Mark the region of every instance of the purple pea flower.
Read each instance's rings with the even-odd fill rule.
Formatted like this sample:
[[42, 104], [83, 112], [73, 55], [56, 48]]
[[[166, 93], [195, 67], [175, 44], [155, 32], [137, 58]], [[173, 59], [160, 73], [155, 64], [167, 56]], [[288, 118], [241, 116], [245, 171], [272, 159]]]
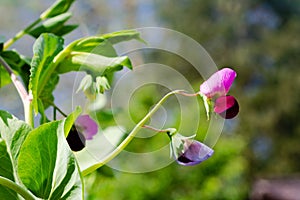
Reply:
[[180, 134], [176, 134], [171, 136], [171, 151], [176, 160], [178, 164], [186, 166], [190, 166], [198, 164], [206, 160], [213, 155], [214, 151], [211, 148], [204, 144], [198, 141], [191, 139], [195, 136], [187, 137], [185, 137]]
[[83, 149], [84, 148], [86, 144], [86, 140], [91, 140], [96, 133], [97, 135], [98, 130], [98, 126], [96, 122], [87, 115], [82, 115], [78, 117], [70, 131], [66, 139], [72, 151], [79, 151]]
[[229, 68], [223, 68], [212, 75], [210, 78], [200, 85], [200, 93], [205, 96], [205, 103], [208, 104], [206, 101], [213, 99], [214, 103], [214, 111], [222, 117], [226, 119], [230, 119], [234, 117], [238, 114], [239, 110], [239, 105], [236, 99], [232, 96], [226, 96], [229, 91], [232, 84], [237, 75], [237, 73], [233, 70]]

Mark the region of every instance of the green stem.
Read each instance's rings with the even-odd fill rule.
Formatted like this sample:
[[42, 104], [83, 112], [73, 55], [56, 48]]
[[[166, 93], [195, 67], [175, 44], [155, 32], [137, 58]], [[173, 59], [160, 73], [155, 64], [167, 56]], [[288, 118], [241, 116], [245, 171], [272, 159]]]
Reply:
[[18, 32], [15, 36], [4, 43], [3, 50], [5, 50], [18, 40], [24, 36], [26, 34], [36, 25], [42, 21], [42, 20], [43, 19], [39, 18], [31, 24], [29, 26], [22, 30]]
[[32, 98], [33, 98], [32, 95], [29, 95], [27, 99], [23, 103], [24, 108], [25, 122], [31, 126], [32, 127], [34, 127], [34, 115], [33, 111]]
[[9, 179], [8, 179], [4, 177], [0, 176], [0, 185], [2, 185], [10, 189], [11, 189], [19, 194], [26, 200], [35, 200], [35, 197], [28, 191], [14, 182]]
[[[45, 100], [45, 102], [49, 103], [50, 105], [62, 115], [65, 117], [69, 116], [63, 112], [60, 108], [56, 106], [53, 102]], [[55, 115], [56, 117], [56, 114]]]
[[53, 107], [53, 121], [57, 120], [56, 119], [56, 109], [57, 108]]
[[19, 94], [19, 95], [22, 100], [23, 105], [24, 109], [25, 121], [30, 125], [33, 127], [34, 125], [32, 109], [32, 95], [28, 94], [28, 93], [21, 81], [20, 81], [11, 68], [5, 60], [0, 56], [0, 63], [5, 69], [9, 74], [12, 81]]
[[170, 92], [163, 97], [141, 121], [137, 124], [129, 134], [116, 149], [109, 154], [101, 161], [94, 165], [93, 165], [86, 169], [82, 171], [82, 175], [85, 176], [89, 174], [107, 163], [119, 154], [129, 143], [135, 136], [138, 132], [144, 125], [153, 115], [159, 108], [168, 98], [174, 94], [181, 94], [179, 93], [183, 91], [181, 90], [177, 90]]
[[54, 104], [51, 105], [54, 107], [58, 112], [59, 110], [59, 113], [65, 117], [67, 117], [67, 114], [66, 114], [59, 108]]

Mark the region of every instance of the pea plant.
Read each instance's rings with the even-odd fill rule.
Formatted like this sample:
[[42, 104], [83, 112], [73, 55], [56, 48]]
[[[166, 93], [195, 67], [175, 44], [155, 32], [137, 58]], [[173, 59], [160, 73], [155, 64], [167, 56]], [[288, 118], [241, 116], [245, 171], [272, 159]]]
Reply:
[[[82, 108], [78, 106], [70, 113], [66, 114], [55, 104], [53, 92], [58, 84], [60, 75], [71, 72], [84, 72], [85, 76], [82, 80], [79, 87], [90, 101], [95, 100], [95, 96], [109, 90], [114, 73], [125, 67], [132, 69], [132, 64], [128, 56], [118, 56], [114, 48], [115, 44], [132, 40], [144, 42], [136, 30], [127, 30], [77, 39], [69, 44], [64, 44], [63, 36], [76, 29], [77, 25], [66, 24], [71, 15], [68, 11], [74, 0], [58, 0], [41, 14], [38, 19], [7, 41], [1, 38], [0, 43], [0, 69], [1, 87], [13, 83], [22, 101], [24, 110], [24, 121], [17, 118], [5, 110], [0, 110], [0, 198], [5, 199], [84, 199], [84, 190], [83, 177], [93, 172], [104, 165], [119, 154], [142, 128], [165, 133], [171, 140], [170, 145], [173, 158], [181, 165], [193, 165], [201, 163], [213, 155], [214, 150], [191, 137], [186, 137], [178, 133], [175, 128], [159, 129], [146, 125], [150, 118], [169, 97], [175, 94], [189, 97], [202, 96], [208, 121], [211, 113], [215, 113], [226, 119], [234, 118], [240, 110], [236, 98], [227, 94], [237, 74], [231, 68], [224, 68], [218, 71], [202, 83], [197, 93], [191, 94], [181, 90], [172, 91], [166, 94], [130, 132], [126, 138], [100, 162], [94, 163], [82, 170], [74, 153], [80, 151], [86, 147], [86, 140], [91, 140], [99, 132], [97, 120], [88, 114], [82, 114]], [[16, 50], [9, 49], [12, 44], [25, 35], [29, 35], [36, 38], [33, 48], [33, 58], [22, 55]], [[50, 119], [44, 111], [52, 107], [54, 111], [54, 117]], [[55, 116], [56, 111], [65, 117], [59, 120]], [[36, 115], [40, 115], [40, 122], [36, 124]]]

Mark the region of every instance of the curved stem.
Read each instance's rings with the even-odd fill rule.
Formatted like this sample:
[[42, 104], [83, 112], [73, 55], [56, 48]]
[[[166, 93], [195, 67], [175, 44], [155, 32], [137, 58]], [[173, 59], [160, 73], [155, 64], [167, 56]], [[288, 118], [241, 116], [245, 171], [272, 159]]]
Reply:
[[18, 32], [15, 36], [4, 43], [3, 50], [5, 50], [9, 47], [15, 42], [25, 35], [26, 34], [36, 25], [43, 20], [40, 18], [39, 18], [31, 24], [29, 26], [22, 30]]
[[168, 133], [169, 131], [169, 129], [158, 129], [154, 127], [146, 125], [143, 125], [142, 127], [156, 132], [163, 133]]
[[35, 197], [28, 191], [14, 182], [9, 179], [8, 179], [4, 177], [0, 176], [0, 185], [2, 185], [10, 189], [11, 189], [19, 194], [26, 200], [35, 200]]
[[153, 131], [161, 133], [166, 133], [170, 139], [171, 139], [173, 135], [177, 133], [177, 130], [175, 128], [159, 129], [155, 128], [151, 126], [145, 125], [144, 125], [141, 127], [146, 128]]
[[135, 136], [138, 132], [143, 126], [153, 115], [159, 108], [168, 98], [174, 94], [181, 94], [179, 93], [183, 91], [181, 90], [176, 90], [166, 94], [150, 111], [133, 129], [129, 134], [116, 149], [109, 154], [99, 162], [97, 164], [93, 165], [86, 169], [82, 171], [82, 175], [85, 176], [89, 174], [94, 171], [100, 167], [104, 165], [118, 155], [129, 143]]
[[185, 91], [181, 90], [177, 93], [184, 96], [191, 97], [201, 95], [201, 93], [200, 92], [194, 93], [186, 93]]

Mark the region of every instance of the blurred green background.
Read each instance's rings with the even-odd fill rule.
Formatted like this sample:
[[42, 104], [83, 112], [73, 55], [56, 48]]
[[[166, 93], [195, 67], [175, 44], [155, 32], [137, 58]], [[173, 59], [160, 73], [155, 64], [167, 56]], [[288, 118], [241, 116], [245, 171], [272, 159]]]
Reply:
[[[80, 24], [80, 28], [65, 38], [68, 42], [81, 36], [147, 26], [157, 26], [169, 28], [183, 33], [198, 41], [208, 52], [219, 67], [229, 66], [238, 72], [238, 76], [230, 93], [238, 99], [240, 106], [240, 112], [237, 118], [227, 121], [222, 134], [215, 147], [215, 154], [208, 160], [197, 166], [189, 167], [180, 166], [174, 163], [160, 170], [142, 174], [133, 174], [116, 171], [104, 168], [86, 178], [87, 194], [87, 199], [139, 200], [170, 199], [182, 200], [199, 199], [248, 199], [251, 192], [253, 182], [258, 178], [279, 177], [285, 176], [292, 177], [298, 176], [300, 169], [300, 119], [299, 115], [300, 109], [300, 39], [299, 35], [300, 29], [299, 17], [300, 13], [300, 1], [296, 0], [225, 0], [213, 0], [209, 1], [199, 0], [164, 1], [154, 0], [113, 0], [109, 1], [99, 0], [78, 0], [72, 8], [73, 14], [73, 21]], [[53, 1], [45, 0], [41, 1], [1, 0], [0, 9], [0, 34], [8, 38], [38, 16]], [[138, 120], [146, 110], [158, 101], [160, 97], [165, 91], [160, 88], [149, 87], [141, 90], [139, 95], [135, 95], [132, 116]], [[13, 87], [6, 87], [6, 93], [1, 90], [1, 109], [9, 109], [13, 114], [20, 116], [21, 104]], [[170, 66], [180, 63], [180, 69], [196, 89], [203, 80], [195, 78], [193, 71], [189, 71], [188, 63], [167, 55], [153, 55], [157, 59]], [[33, 40], [29, 36], [13, 45], [25, 54], [30, 56]], [[68, 111], [68, 97], [58, 92], [56, 101]], [[73, 85], [64, 79], [59, 87], [59, 91], [65, 91], [68, 84]], [[132, 143], [128, 149], [138, 149], [144, 146], [137, 141]], [[201, 134], [206, 128], [202, 127], [197, 136], [199, 140], [204, 140]], [[155, 139], [150, 139], [146, 143], [155, 146]], [[108, 126], [111, 122], [105, 121], [102, 126]]]

